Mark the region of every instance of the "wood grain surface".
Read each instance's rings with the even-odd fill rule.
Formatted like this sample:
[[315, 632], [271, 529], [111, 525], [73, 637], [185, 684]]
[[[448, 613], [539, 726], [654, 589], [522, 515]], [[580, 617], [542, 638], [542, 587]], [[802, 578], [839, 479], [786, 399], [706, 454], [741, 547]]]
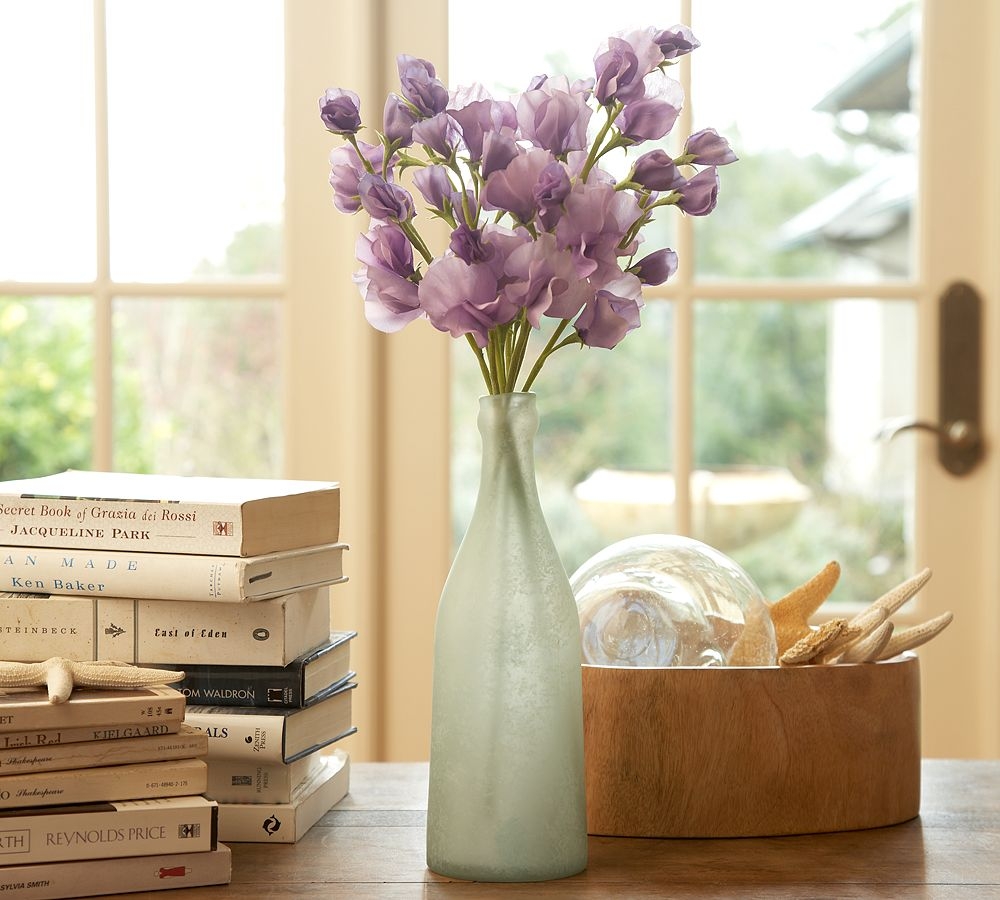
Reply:
[[448, 881], [426, 870], [424, 859], [424, 824], [427, 782], [427, 763], [356, 763], [352, 770], [352, 793], [294, 845], [234, 844], [232, 885], [119, 896], [119, 900], [157, 897], [161, 900], [198, 900], [300, 898], [307, 900], [406, 900], [413, 898], [613, 898], [619, 900], [654, 898], [765, 898], [769, 900], [852, 900], [856, 898], [938, 898], [942, 900], [987, 900], [1000, 897], [1000, 761], [923, 761], [923, 787], [920, 816], [903, 824], [870, 830], [765, 838], [709, 839], [667, 839], [591, 837], [589, 867], [577, 877], [540, 884], [487, 885]]
[[912, 819], [919, 811], [920, 785], [919, 672], [917, 657], [909, 654], [889, 661], [854, 665], [699, 669], [583, 667], [588, 830], [595, 834], [648, 837], [728, 837], [796, 834], [878, 827]]

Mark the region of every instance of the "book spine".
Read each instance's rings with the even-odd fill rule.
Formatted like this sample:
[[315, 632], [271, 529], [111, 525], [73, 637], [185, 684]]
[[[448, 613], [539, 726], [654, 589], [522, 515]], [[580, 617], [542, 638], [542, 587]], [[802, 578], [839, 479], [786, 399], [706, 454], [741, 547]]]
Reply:
[[114, 550], [240, 556], [243, 544], [242, 503], [214, 504], [186, 501], [164, 503], [144, 500], [55, 499], [8, 496], [0, 496], [0, 542], [20, 546]]
[[324, 758], [322, 753], [314, 753], [291, 764], [260, 764], [252, 760], [213, 759], [208, 768], [208, 785], [204, 795], [221, 803], [286, 803], [291, 802], [293, 792], [297, 785], [319, 769]]
[[246, 561], [240, 558], [158, 553], [143, 554], [93, 549], [80, 550], [42, 547], [0, 546], [0, 585], [5, 591], [73, 595], [226, 602], [247, 602], [245, 578]]
[[233, 712], [229, 710], [205, 707], [195, 708], [189, 707], [185, 714], [185, 723], [208, 735], [208, 759], [232, 759], [253, 760], [262, 764], [286, 763], [284, 748], [286, 722], [284, 717]]
[[74, 769], [201, 757], [207, 754], [207, 739], [205, 735], [189, 728], [183, 728], [181, 733], [138, 737], [127, 740], [105, 740], [101, 741], [53, 744], [45, 746], [14, 749], [0, 749], [0, 777], [12, 774]]
[[38, 811], [18, 811], [0, 816], [0, 866], [41, 862], [146, 856], [167, 853], [201, 852], [216, 849], [218, 805], [200, 796], [89, 804]]
[[[60, 730], [88, 726], [95, 729], [108, 728], [123, 724], [150, 724], [161, 721], [176, 721], [183, 718], [185, 699], [177, 690], [144, 690], [113, 692], [101, 692], [102, 698], [90, 697], [83, 701], [80, 694], [74, 694], [65, 704], [38, 703], [34, 704], [0, 703], [0, 733]], [[107, 702], [100, 702], [105, 693]]]
[[137, 738], [177, 734], [183, 726], [181, 718], [151, 723], [128, 723], [112, 726], [85, 726], [21, 732], [0, 733], [0, 751], [8, 751], [25, 748], [44, 747], [82, 742], [103, 741], [132, 740]]
[[0, 776], [0, 809], [7, 809], [82, 803], [184, 796], [204, 793], [207, 783], [207, 763], [200, 759], [182, 759], [144, 763], [94, 767], [75, 771], [70, 778], [62, 771], [34, 772]]
[[231, 849], [220, 844], [217, 849], [198, 853], [174, 853], [128, 858], [116, 858], [110, 868], [107, 860], [90, 860], [5, 866], [0, 868], [0, 896], [9, 895], [22, 900], [64, 900], [115, 893], [126, 893], [227, 884], [231, 881], [232, 873]]
[[27, 662], [59, 656], [74, 660], [113, 659], [129, 663], [174, 665], [197, 664], [230, 665], [253, 659], [257, 665], [283, 666], [327, 638], [330, 628], [329, 588], [314, 588], [253, 604], [170, 600], [145, 600], [117, 597], [82, 597], [26, 593], [0, 593], [0, 659]]
[[284, 668], [256, 670], [252, 667], [227, 666], [223, 669], [210, 667], [187, 673], [184, 679], [175, 685], [185, 696], [190, 704], [216, 706], [242, 706], [288, 708], [301, 708], [303, 704], [303, 675], [301, 669]]

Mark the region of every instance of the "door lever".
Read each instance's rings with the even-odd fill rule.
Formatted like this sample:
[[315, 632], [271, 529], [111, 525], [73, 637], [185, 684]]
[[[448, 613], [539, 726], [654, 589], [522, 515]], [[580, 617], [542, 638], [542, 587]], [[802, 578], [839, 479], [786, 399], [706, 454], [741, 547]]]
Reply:
[[902, 431], [921, 430], [936, 434], [938, 438], [938, 460], [949, 473], [960, 476], [970, 473], [983, 458], [984, 446], [980, 425], [981, 368], [980, 347], [981, 301], [976, 289], [965, 283], [958, 282], [949, 286], [940, 299], [939, 325], [938, 381], [939, 387], [938, 424], [907, 418], [887, 420], [876, 435], [878, 440], [890, 440]]

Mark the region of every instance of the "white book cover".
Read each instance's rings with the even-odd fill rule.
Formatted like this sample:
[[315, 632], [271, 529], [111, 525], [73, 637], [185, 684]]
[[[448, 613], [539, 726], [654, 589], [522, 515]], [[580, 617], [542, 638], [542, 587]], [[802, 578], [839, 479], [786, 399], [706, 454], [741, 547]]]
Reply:
[[208, 764], [208, 782], [204, 795], [221, 803], [290, 803], [296, 788], [316, 773], [321, 768], [325, 753], [321, 750], [288, 764], [280, 763], [262, 763], [257, 760], [241, 758], [216, 758]]
[[350, 761], [347, 752], [338, 750], [323, 758], [323, 767], [296, 790], [291, 802], [283, 804], [219, 804], [219, 840], [233, 842], [278, 843], [296, 843], [327, 812], [349, 792]]
[[69, 860], [147, 856], [161, 853], [198, 852], [216, 849], [218, 805], [200, 795], [190, 796], [44, 807], [33, 809], [0, 810], [0, 866]]
[[22, 900], [65, 900], [116, 893], [127, 893], [228, 884], [232, 876], [231, 850], [221, 843], [215, 851], [161, 854], [127, 858], [101, 859], [0, 866], [0, 896], [12, 896]]
[[207, 785], [207, 764], [204, 759], [189, 758], [185, 759], [92, 767], [69, 772], [59, 770], [0, 775], [0, 808], [7, 809], [122, 800], [130, 800], [203, 794]]
[[252, 659], [256, 666], [283, 666], [328, 639], [330, 631], [329, 586], [284, 594], [252, 604], [94, 596], [80, 597], [66, 595], [17, 592], [0, 592], [0, 660], [31, 662], [57, 655], [77, 661], [108, 659], [145, 665], [168, 664], [179, 668], [187, 664], [220, 665], [241, 665]]

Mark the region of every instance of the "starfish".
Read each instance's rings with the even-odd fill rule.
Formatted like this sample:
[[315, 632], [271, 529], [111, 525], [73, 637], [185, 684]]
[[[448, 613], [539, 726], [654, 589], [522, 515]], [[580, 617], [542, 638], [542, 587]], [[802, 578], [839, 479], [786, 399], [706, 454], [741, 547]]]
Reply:
[[896, 632], [877, 659], [888, 659], [907, 650], [912, 649], [925, 643], [941, 632], [953, 620], [953, 614], [949, 610], [932, 619], [920, 624]]
[[777, 654], [779, 658], [797, 642], [809, 636], [812, 630], [809, 624], [809, 619], [829, 596], [837, 582], [841, 571], [839, 563], [831, 561], [818, 574], [777, 601], [770, 604], [769, 609], [777, 641]]
[[79, 662], [53, 656], [45, 661], [32, 663], [14, 662], [0, 662], [0, 688], [47, 686], [50, 704], [64, 703], [70, 696], [74, 686], [111, 689], [132, 689], [176, 682], [184, 678], [184, 672], [167, 670], [140, 668], [127, 663], [110, 660]]

